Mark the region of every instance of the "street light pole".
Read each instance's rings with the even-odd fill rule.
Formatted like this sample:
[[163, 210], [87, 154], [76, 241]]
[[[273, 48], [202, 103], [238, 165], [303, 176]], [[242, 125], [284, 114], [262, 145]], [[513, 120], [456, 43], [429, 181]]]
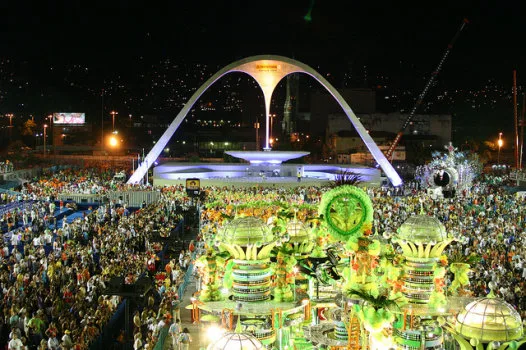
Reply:
[[260, 125], [257, 117], [255, 125], [254, 126], [256, 130], [256, 151], [259, 151], [259, 127]]
[[115, 115], [116, 115], [119, 113], [115, 111], [111, 111], [110, 113], [112, 116], [112, 128], [113, 126], [112, 130], [114, 133], [115, 129]]
[[53, 115], [49, 115], [45, 118], [48, 119], [49, 119], [49, 123], [51, 134], [50, 133], [52, 144], [51, 142], [52, 150], [53, 154], [55, 154], [54, 134], [53, 127]]
[[497, 162], [499, 166], [500, 164], [500, 154], [501, 148], [503, 144], [502, 136], [502, 132], [499, 133], [498, 146], [498, 157]]
[[44, 131], [43, 138], [43, 142], [44, 158], [46, 155], [46, 130], [48, 125], [46, 124], [43, 125]]
[[9, 117], [9, 141], [11, 141], [12, 135], [12, 119], [14, 115], [11, 113], [5, 115], [8, 117]]

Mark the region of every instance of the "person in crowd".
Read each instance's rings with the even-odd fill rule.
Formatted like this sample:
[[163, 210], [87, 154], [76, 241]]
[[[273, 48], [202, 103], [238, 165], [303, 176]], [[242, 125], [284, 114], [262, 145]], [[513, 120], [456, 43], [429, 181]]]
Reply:
[[178, 349], [179, 343], [178, 344], [179, 339], [179, 335], [181, 331], [180, 322], [180, 321], [177, 317], [174, 322], [171, 324], [168, 332], [171, 337], [172, 341], [172, 349]]
[[143, 345], [142, 336], [140, 332], [137, 333], [135, 333], [133, 346], [134, 350], [138, 350], [143, 349], [144, 343]]
[[185, 327], [180, 333], [178, 338], [179, 348], [181, 350], [188, 350], [191, 342], [192, 342], [192, 338], [191, 338], [189, 330]]

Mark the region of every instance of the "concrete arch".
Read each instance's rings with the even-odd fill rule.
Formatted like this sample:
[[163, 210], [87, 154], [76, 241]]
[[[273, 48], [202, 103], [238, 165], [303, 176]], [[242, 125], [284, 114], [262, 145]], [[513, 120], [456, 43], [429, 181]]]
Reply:
[[273, 55], [259, 55], [250, 57], [231, 63], [220, 70], [210, 78], [195, 92], [170, 125], [129, 179], [127, 183], [132, 184], [139, 183], [148, 170], [152, 166], [199, 97], [212, 85], [227, 73], [234, 72], [243, 72], [252, 76], [259, 84], [264, 94], [266, 113], [266, 149], [270, 149], [268, 145], [269, 131], [269, 125], [268, 120], [269, 116], [270, 102], [274, 89], [281, 79], [291, 73], [304, 73], [309, 75], [319, 82], [337, 101], [359, 134], [368, 149], [394, 186], [400, 185], [402, 181], [398, 174], [375, 143], [347, 103], [336, 89], [322, 76], [312, 68], [298, 61], [285, 57]]

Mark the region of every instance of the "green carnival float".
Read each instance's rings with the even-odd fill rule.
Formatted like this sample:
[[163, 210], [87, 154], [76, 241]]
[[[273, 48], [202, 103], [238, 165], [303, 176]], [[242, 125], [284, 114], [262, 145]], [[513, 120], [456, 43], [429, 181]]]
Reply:
[[[256, 340], [268, 349], [384, 349], [515, 349], [522, 344], [524, 335], [521, 318], [509, 304], [491, 296], [480, 299], [472, 298], [468, 292], [470, 265], [477, 262], [477, 256], [451, 256], [448, 265], [447, 248], [455, 241], [439, 220], [423, 213], [409, 217], [394, 234], [373, 232], [374, 211], [371, 199], [363, 189], [354, 186], [344, 185], [329, 190], [323, 194], [318, 206], [303, 203], [250, 201], [225, 209], [217, 203], [206, 214], [211, 220], [202, 232], [208, 247], [206, 253], [196, 260], [203, 282], [193, 307], [205, 314], [196, 321], [217, 320], [218, 326], [232, 334], [243, 334]], [[448, 271], [454, 279], [446, 286]]]

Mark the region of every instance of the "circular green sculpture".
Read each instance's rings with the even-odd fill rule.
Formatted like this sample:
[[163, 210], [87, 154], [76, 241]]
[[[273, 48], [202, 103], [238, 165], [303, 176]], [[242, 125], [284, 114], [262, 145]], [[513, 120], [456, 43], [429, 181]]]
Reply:
[[352, 236], [361, 236], [363, 230], [364, 224], [370, 224], [373, 220], [373, 209], [372, 202], [368, 195], [361, 189], [357, 187], [349, 185], [344, 185], [335, 188], [325, 193], [322, 197], [318, 213], [322, 215], [330, 234], [334, 239], [346, 241]]

